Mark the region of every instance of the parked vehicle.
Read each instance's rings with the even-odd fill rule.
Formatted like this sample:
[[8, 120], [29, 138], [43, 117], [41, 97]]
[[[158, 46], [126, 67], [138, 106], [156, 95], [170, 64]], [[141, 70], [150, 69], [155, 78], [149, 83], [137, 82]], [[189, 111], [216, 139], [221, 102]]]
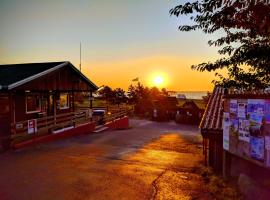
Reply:
[[101, 125], [105, 123], [104, 117], [105, 118], [106, 111], [104, 110], [98, 109], [100, 110], [93, 110], [93, 114], [92, 117], [93, 115], [93, 120], [97, 122], [99, 126], [100, 125]]

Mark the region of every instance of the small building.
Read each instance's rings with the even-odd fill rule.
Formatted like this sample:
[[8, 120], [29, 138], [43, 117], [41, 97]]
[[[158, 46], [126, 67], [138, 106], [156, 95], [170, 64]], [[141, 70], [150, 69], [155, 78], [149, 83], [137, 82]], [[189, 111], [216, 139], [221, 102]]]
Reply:
[[194, 101], [195, 100], [181, 100], [185, 102], [180, 106], [177, 109], [177, 115], [175, 116], [176, 122], [180, 123], [191, 124], [199, 124], [203, 115], [204, 111], [204, 109], [203, 107], [199, 107]]
[[77, 126], [80, 124], [91, 121], [92, 97], [85, 108], [75, 108], [76, 94], [87, 93], [92, 96], [92, 92], [97, 91], [97, 86], [85, 76], [73, 65], [69, 62], [50, 62], [46, 63], [38, 63], [18, 64], [0, 65], [0, 139], [5, 147], [9, 141], [14, 141], [19, 138], [28, 137], [33, 137], [33, 135], [40, 135], [52, 133]]
[[176, 110], [178, 101], [177, 101], [176, 97], [167, 96], [169, 97], [167, 97], [161, 96], [154, 100], [153, 111], [153, 120], [162, 121], [171, 120], [175, 118]]
[[176, 96], [177, 99], [186, 99], [186, 98], [185, 94], [183, 94], [177, 93]]

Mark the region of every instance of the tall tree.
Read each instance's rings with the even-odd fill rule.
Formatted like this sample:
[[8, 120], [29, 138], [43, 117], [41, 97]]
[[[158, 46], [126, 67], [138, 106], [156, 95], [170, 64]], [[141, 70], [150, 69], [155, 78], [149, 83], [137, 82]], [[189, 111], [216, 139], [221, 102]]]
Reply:
[[221, 48], [218, 53], [223, 57], [213, 62], [205, 62], [197, 65], [193, 65], [192, 68], [201, 71], [216, 71], [220, 69], [227, 69], [227, 75], [223, 75], [217, 72], [218, 80], [212, 81], [216, 84], [222, 85], [225, 87], [235, 87], [249, 90], [268, 87], [270, 82], [270, 0], [199, 0], [190, 2], [177, 6], [170, 10], [171, 15], [180, 16], [186, 15], [190, 16], [191, 25], [183, 25], [179, 26], [180, 31], [186, 31], [201, 30], [207, 34], [212, 34], [218, 31], [225, 34], [216, 40], [211, 40], [207, 43]]

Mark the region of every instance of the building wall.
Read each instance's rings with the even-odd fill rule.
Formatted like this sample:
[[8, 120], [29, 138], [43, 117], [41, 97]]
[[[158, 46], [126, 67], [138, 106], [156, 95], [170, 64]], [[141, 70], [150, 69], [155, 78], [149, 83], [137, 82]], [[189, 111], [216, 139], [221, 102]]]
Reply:
[[226, 152], [227, 172], [227, 177], [230, 177], [230, 179], [235, 180], [237, 183], [241, 192], [245, 195], [245, 199], [250, 200], [256, 199], [260, 199], [264, 200], [269, 199], [270, 195], [270, 171], [267, 169], [263, 167], [257, 165], [249, 161], [232, 154]]
[[0, 93], [0, 138], [5, 136], [9, 134], [10, 130], [10, 120], [11, 116], [10, 111], [10, 102], [9, 95], [6, 93]]
[[[26, 110], [26, 95], [29, 93], [22, 92], [18, 92], [14, 94], [13, 99], [14, 97], [15, 107], [15, 121], [18, 122], [33, 119], [39, 118], [38, 112], [34, 113], [27, 113]], [[69, 100], [70, 104], [69, 108], [65, 109], [56, 109], [56, 114], [62, 114], [66, 113], [71, 112], [73, 111], [72, 104], [73, 104], [71, 100], [71, 99]], [[39, 92], [41, 93], [36, 93], [42, 95], [44, 99], [47, 99], [47, 106], [45, 110], [46, 111], [46, 115], [48, 115], [47, 111], [48, 111], [49, 102], [48, 104], [49, 93], [43, 93]], [[30, 92], [29, 94], [31, 94]], [[57, 96], [56, 94], [55, 96]]]

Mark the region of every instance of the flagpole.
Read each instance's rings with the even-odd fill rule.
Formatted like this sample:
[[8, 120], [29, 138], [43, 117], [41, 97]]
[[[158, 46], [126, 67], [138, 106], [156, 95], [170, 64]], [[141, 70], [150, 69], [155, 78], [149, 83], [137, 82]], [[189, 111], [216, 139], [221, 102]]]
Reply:
[[81, 72], [81, 41], [80, 43], [80, 61], [79, 68]]

